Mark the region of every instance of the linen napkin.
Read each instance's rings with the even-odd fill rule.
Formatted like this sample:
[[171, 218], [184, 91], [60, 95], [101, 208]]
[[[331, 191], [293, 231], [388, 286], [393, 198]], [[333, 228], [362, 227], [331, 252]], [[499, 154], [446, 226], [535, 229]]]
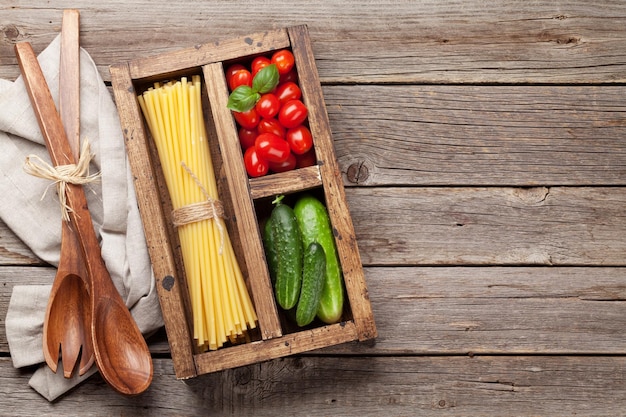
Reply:
[[[144, 335], [154, 331], [163, 325], [155, 284], [135, 195], [117, 111], [111, 96], [98, 72], [96, 65], [86, 51], [81, 49], [80, 58], [80, 129], [81, 141], [88, 140], [94, 157], [89, 172], [101, 172], [100, 180], [86, 185], [86, 194], [95, 229], [101, 243], [101, 253], [114, 283]], [[50, 161], [38, 124], [22, 79], [20, 76], [16, 81], [0, 80], [0, 195], [0, 217], [37, 256], [56, 267], [59, 261], [61, 232], [61, 210], [56, 188], [48, 181], [27, 174], [22, 167], [26, 157], [33, 154]], [[47, 285], [16, 285], [13, 289], [5, 323], [10, 352], [14, 367], [30, 366], [44, 362], [42, 347], [43, 321], [52, 281]], [[64, 379], [61, 369], [55, 374], [43, 363], [32, 376], [28, 384], [51, 402], [97, 371], [95, 366], [83, 377]], [[57, 105], [60, 50], [60, 35], [37, 57]]]

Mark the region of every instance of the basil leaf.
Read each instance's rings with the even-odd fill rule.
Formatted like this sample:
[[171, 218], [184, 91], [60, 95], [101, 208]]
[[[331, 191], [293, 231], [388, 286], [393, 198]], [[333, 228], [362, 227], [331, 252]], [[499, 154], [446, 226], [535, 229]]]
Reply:
[[275, 64], [272, 64], [265, 67], [258, 72], [255, 76], [252, 83], [252, 89], [256, 92], [263, 94], [267, 93], [273, 90], [277, 85], [279, 81], [279, 73], [277, 68]]
[[260, 94], [254, 91], [253, 89], [246, 85], [241, 85], [234, 90], [230, 95], [228, 101], [227, 107], [232, 110], [239, 112], [244, 112], [250, 110], [256, 103], [260, 99]]

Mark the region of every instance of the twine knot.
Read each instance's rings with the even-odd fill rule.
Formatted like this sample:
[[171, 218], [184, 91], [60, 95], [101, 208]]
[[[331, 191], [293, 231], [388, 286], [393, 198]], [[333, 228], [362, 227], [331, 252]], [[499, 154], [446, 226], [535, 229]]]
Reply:
[[100, 178], [100, 173], [93, 174], [89, 174], [89, 164], [93, 157], [90, 151], [90, 146], [87, 140], [85, 140], [77, 163], [73, 164], [53, 166], [35, 154], [27, 156], [23, 167], [25, 172], [31, 175], [41, 178], [53, 181], [44, 191], [41, 199], [44, 198], [50, 186], [56, 185], [61, 207], [62, 217], [64, 221], [70, 221], [69, 214], [72, 210], [67, 203], [66, 192], [67, 188], [67, 184], [84, 185], [95, 181]]
[[220, 233], [220, 237], [221, 241], [219, 250], [219, 254], [222, 254], [224, 245], [225, 233], [224, 227], [221, 220], [224, 218], [224, 211], [222, 202], [211, 197], [208, 192], [199, 179], [189, 167], [184, 162], [180, 162], [183, 168], [199, 188], [206, 200], [200, 202], [187, 205], [179, 208], [172, 211], [173, 225], [177, 227], [196, 222], [213, 218]]

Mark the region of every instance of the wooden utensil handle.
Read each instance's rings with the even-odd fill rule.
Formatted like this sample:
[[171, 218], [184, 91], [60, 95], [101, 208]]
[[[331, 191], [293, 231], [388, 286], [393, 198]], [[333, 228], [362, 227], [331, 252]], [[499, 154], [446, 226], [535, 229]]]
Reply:
[[59, 110], [65, 130], [74, 158], [78, 158], [79, 154], [80, 140], [80, 50], [79, 37], [80, 15], [78, 10], [72, 9], [64, 10], [62, 25], [61, 47], [59, 81]]
[[62, 165], [66, 165], [75, 163], [70, 146], [67, 140], [64, 127], [58, 113], [51, 94], [34, 52], [30, 43], [24, 42], [15, 44], [15, 50], [26, 88], [30, 98], [33, 109], [36, 113], [39, 126], [49, 151], [54, 166]]
[[[55, 166], [75, 163], [60, 116], [57, 111], [51, 94], [32, 47], [29, 43], [19, 43], [14, 46], [27, 90], [49, 153]], [[94, 230], [85, 194], [81, 185], [67, 184], [66, 195], [68, 205], [71, 209], [70, 216], [80, 241], [86, 266], [90, 277], [92, 293], [97, 292], [99, 287], [112, 285], [110, 275], [101, 256], [99, 243]]]

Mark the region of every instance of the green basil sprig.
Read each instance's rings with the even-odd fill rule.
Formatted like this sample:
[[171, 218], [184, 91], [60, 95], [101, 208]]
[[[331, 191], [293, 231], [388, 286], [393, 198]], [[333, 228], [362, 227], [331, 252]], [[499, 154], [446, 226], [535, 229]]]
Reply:
[[279, 76], [278, 69], [274, 63], [263, 68], [254, 76], [251, 87], [244, 85], [238, 87], [233, 90], [229, 96], [227, 107], [232, 110], [238, 112], [245, 112], [253, 108], [258, 100], [260, 99], [261, 95], [272, 91], [277, 85], [279, 81]]

